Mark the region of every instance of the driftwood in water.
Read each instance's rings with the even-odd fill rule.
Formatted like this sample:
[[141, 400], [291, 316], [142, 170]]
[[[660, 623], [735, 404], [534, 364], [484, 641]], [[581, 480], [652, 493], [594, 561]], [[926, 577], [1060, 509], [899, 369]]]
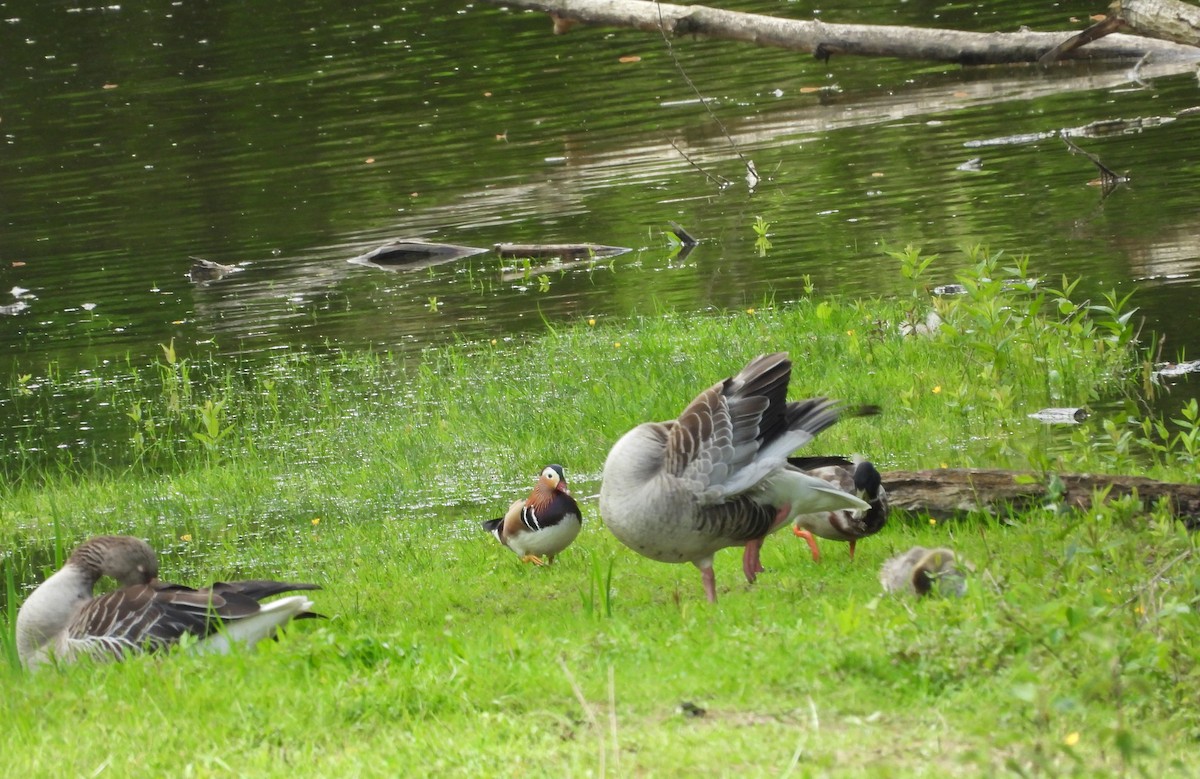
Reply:
[[349, 259], [350, 263], [391, 271], [407, 271], [425, 269], [488, 251], [482, 248], [430, 242], [420, 239], [397, 239], [362, 255]]
[[1008, 504], [1018, 509], [1041, 505], [1053, 499], [1067, 505], [1086, 509], [1090, 506], [1094, 495], [1105, 493], [1111, 498], [1129, 495], [1136, 492], [1139, 498], [1149, 504], [1164, 498], [1170, 500], [1176, 516], [1200, 520], [1200, 484], [1171, 483], [1133, 476], [1080, 474], [1058, 474], [1062, 492], [1055, 498], [1046, 477], [1027, 472], [985, 469], [934, 469], [921, 471], [890, 471], [882, 474], [890, 505], [894, 508], [925, 513], [939, 518], [976, 510], [995, 511]]
[[[494, 4], [549, 13], [557, 31], [564, 31], [573, 22], [632, 28], [672, 36], [702, 36], [805, 51], [825, 60], [836, 53], [953, 62], [968, 65], [1035, 62], [1048, 51], [1061, 44], [1068, 33], [1043, 32], [977, 33], [952, 30], [895, 26], [832, 24], [736, 12], [699, 5], [687, 6], [641, 0], [485, 0]], [[1200, 50], [1192, 46], [1135, 36], [1116, 34], [1064, 53], [1068, 59], [1138, 59], [1152, 52], [1158, 57], [1200, 58]]]
[[628, 248], [612, 246], [589, 244], [527, 244], [499, 243], [493, 248], [502, 259], [555, 259], [563, 262], [614, 257], [632, 251]]
[[203, 283], [218, 280], [230, 274], [241, 271], [240, 267], [221, 264], [213, 261], [198, 257], [189, 257], [192, 263], [188, 276], [192, 282]]
[[1129, 182], [1128, 178], [1113, 171], [1102, 162], [1099, 157], [1080, 148], [1067, 137], [1062, 135], [1062, 139], [1071, 153], [1083, 156], [1093, 163], [1100, 174], [1099, 181], [1103, 195], [1105, 198], [1120, 185]]
[[669, 221], [670, 231], [680, 242], [682, 246], [689, 248], [695, 247], [699, 242], [681, 225], [674, 221]]
[[[526, 260], [524, 267], [510, 265], [501, 269], [501, 279], [505, 281], [528, 279], [535, 276], [588, 266], [596, 260], [613, 257], [633, 251], [629, 248], [589, 244], [495, 244], [495, 250], [502, 260]], [[544, 263], [536, 266], [532, 265], [533, 260]]]
[[1044, 64], [1060, 59], [1079, 48], [1124, 28], [1130, 29], [1148, 37], [1193, 46], [1200, 46], [1200, 8], [1177, 0], [1114, 0], [1105, 18], [1045, 53], [1039, 60]]
[[1114, 0], [1109, 10], [1109, 16], [1120, 18], [1129, 27], [1146, 36], [1193, 46], [1200, 46], [1200, 10], [1197, 6], [1175, 0]]

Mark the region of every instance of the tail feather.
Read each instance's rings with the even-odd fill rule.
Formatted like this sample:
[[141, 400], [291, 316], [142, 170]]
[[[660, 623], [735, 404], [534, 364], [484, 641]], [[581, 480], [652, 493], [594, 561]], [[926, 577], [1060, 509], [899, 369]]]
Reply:
[[819, 433], [835, 423], [839, 416], [839, 407], [836, 401], [821, 397], [788, 403], [786, 410], [777, 420], [779, 424], [773, 425], [760, 435], [761, 445], [758, 458], [768, 460], [783, 460], [794, 451], [808, 443]]
[[788, 522], [797, 515], [847, 509], [863, 510], [869, 508], [869, 504], [857, 497], [835, 487], [824, 480], [795, 470], [786, 470], [776, 474], [769, 479], [765, 495], [769, 504], [779, 506], [786, 504], [792, 506]]
[[293, 618], [303, 618], [311, 615], [309, 611], [314, 603], [302, 594], [279, 599], [262, 605], [261, 609], [254, 615], [242, 618], [225, 620], [220, 629], [195, 645], [194, 650], [199, 652], [224, 654], [229, 652], [232, 644], [237, 643], [249, 648], [263, 639], [273, 637], [278, 629]]
[[493, 534], [496, 538], [498, 540], [502, 541], [501, 535], [504, 518], [489, 519], [481, 523], [483, 529]]
[[788, 464], [805, 471], [811, 471], [821, 468], [835, 466], [845, 468], [854, 468], [854, 463], [851, 459], [837, 455], [824, 456], [820, 455], [812, 455], [810, 456], [794, 456], [788, 457]]

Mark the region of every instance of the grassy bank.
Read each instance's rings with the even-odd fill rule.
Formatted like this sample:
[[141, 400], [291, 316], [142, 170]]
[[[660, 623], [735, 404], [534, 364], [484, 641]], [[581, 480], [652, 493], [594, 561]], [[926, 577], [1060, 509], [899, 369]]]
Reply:
[[[318, 581], [326, 588], [314, 598], [329, 621], [303, 623], [277, 644], [225, 658], [178, 656], [28, 675], [4, 666], [5, 764], [13, 775], [223, 776], [568, 775], [935, 776], [1189, 774], [1200, 734], [1196, 605], [1200, 594], [1193, 539], [1159, 509], [1129, 501], [1083, 514], [1041, 511], [944, 523], [897, 517], [850, 562], [842, 545], [827, 543], [820, 565], [788, 534], [767, 542], [759, 584], [745, 585], [736, 550], [717, 556], [718, 605], [705, 604], [695, 569], [649, 562], [622, 548], [599, 523], [594, 496], [608, 445], [639, 420], [673, 417], [694, 394], [760, 352], [787, 349], [795, 360], [792, 395], [825, 394], [885, 408], [880, 417], [844, 421], [822, 435], [814, 452], [863, 452], [887, 469], [968, 465], [1143, 473], [1167, 479], [1195, 479], [1195, 423], [1145, 418], [1140, 406], [1147, 359], [1122, 300], [1077, 301], [1072, 290], [1005, 285], [1006, 270], [985, 260], [957, 298], [855, 301], [816, 297], [787, 307], [567, 325], [528, 343], [471, 344], [433, 351], [407, 363], [364, 354], [323, 362], [293, 355], [250, 371], [200, 365], [170, 352], [106, 401], [130, 431], [120, 467], [89, 462], [9, 464], [0, 517], [11, 591], [23, 590], [80, 537], [103, 532], [136, 533], [163, 551], [163, 577], [190, 583], [250, 575]], [[477, 527], [527, 489], [541, 464], [562, 462], [587, 515], [583, 535], [550, 569], [525, 567]], [[924, 602], [880, 595], [876, 576], [883, 559], [916, 543], [951, 545], [974, 566], [967, 598]], [[1088, 406], [1103, 412], [1074, 429], [1050, 429], [1026, 416], [1046, 406]], [[903, 336], [935, 306], [945, 324], [931, 335]], [[921, 259], [909, 254], [902, 265], [921, 288]]]

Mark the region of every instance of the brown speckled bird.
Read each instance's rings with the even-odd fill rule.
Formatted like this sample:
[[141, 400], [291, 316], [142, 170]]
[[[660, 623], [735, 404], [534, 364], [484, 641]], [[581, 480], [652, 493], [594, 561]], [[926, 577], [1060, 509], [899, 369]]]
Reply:
[[[77, 547], [63, 567], [35, 589], [19, 610], [16, 622], [16, 636], [19, 659], [29, 669], [51, 661], [68, 662], [85, 655], [97, 659], [119, 659], [128, 654], [165, 649], [188, 634], [198, 639], [197, 651], [227, 652], [234, 641], [250, 647], [291, 619], [318, 616], [309, 611], [313, 603], [300, 594], [260, 605], [260, 599], [288, 591], [320, 589], [319, 585], [258, 580], [216, 583], [206, 590], [159, 582], [157, 556], [146, 542], [130, 536], [97, 536]], [[122, 586], [117, 590], [93, 597], [93, 587], [102, 576], [112, 577]]]
[[849, 542], [850, 558], [854, 558], [857, 540], [878, 533], [885, 525], [888, 512], [887, 495], [879, 472], [872, 463], [864, 460], [856, 462], [842, 459], [840, 463], [823, 464], [831, 458], [789, 458], [790, 463], [844, 491], [855, 495], [870, 504], [866, 510], [849, 508], [797, 516], [794, 520], [793, 533], [808, 543], [814, 561], [819, 561], [819, 552], [814, 536], [832, 540]]
[[944, 548], [930, 549], [916, 545], [906, 552], [887, 560], [881, 569], [880, 580], [884, 589], [889, 592], [909, 592], [921, 597], [935, 591], [946, 596], [962, 596], [966, 590], [966, 578], [958, 566], [956, 555], [952, 550]]
[[504, 517], [483, 522], [483, 526], [524, 561], [540, 565], [553, 563], [554, 557], [570, 545], [579, 534], [582, 523], [582, 515], [578, 505], [569, 492], [563, 469], [560, 465], [547, 465], [542, 470], [535, 486], [527, 498], [513, 502]]

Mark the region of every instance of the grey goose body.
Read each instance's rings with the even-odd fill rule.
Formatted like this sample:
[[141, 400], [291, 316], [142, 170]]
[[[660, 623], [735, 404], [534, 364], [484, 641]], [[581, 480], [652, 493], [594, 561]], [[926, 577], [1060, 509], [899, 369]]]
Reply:
[[716, 601], [713, 554], [729, 546], [744, 546], [743, 573], [751, 583], [762, 569], [758, 554], [765, 537], [799, 514], [848, 508], [868, 509], [868, 503], [788, 464], [786, 457], [839, 419], [839, 404], [822, 396], [789, 403], [786, 399], [792, 364], [784, 352], [757, 357], [737, 374], [701, 392], [675, 420], [639, 424], [612, 446], [605, 463], [599, 501], [602, 520], [620, 541], [645, 557], [668, 563], [690, 562], [700, 569], [707, 599]]
[[[127, 536], [98, 536], [77, 547], [63, 567], [39, 585], [20, 608], [16, 622], [17, 649], [22, 664], [32, 669], [51, 661], [69, 662], [85, 655], [98, 659], [118, 659], [130, 653], [161, 650], [179, 642], [185, 634], [198, 638], [198, 650], [225, 652], [233, 642], [249, 645], [274, 634], [276, 629], [291, 619], [313, 616], [308, 596], [296, 595], [263, 604], [260, 600], [284, 592], [319, 589], [319, 585], [259, 580], [214, 583], [210, 588], [196, 589], [157, 580], [158, 566], [154, 551], [142, 540]], [[110, 576], [122, 586], [112, 592], [93, 596], [94, 587], [102, 576]]]

